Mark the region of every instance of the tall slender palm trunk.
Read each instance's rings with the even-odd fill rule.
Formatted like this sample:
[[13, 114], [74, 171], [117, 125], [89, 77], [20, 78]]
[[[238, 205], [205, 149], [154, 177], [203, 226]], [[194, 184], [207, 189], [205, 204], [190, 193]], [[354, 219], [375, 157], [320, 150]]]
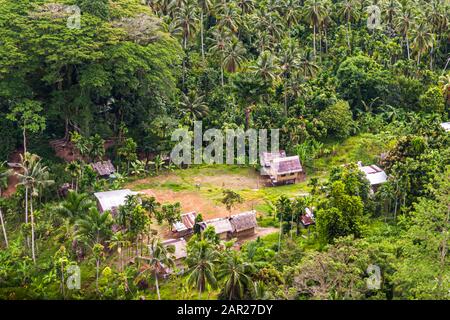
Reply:
[[158, 278], [157, 271], [155, 271], [155, 284], [157, 292], [158, 300], [162, 300], [161, 299], [159, 288], [159, 283]]
[[313, 27], [313, 45], [314, 59], [316, 59], [316, 26], [314, 22]]
[[22, 133], [23, 135], [23, 143], [24, 153], [23, 153], [25, 157], [27, 150], [27, 144], [26, 133], [26, 129], [24, 128]]
[[30, 210], [31, 216], [30, 214], [31, 220], [31, 225], [32, 233], [31, 238], [32, 256], [33, 262], [36, 263], [35, 246], [35, 234], [34, 221], [33, 202], [32, 197], [31, 195], [30, 202]]
[[[28, 224], [28, 191], [28, 186], [26, 186], [25, 189], [25, 223]], [[26, 240], [26, 244], [29, 249], [30, 246], [30, 239], [28, 234], [27, 233]]]
[[349, 20], [347, 22], [347, 41], [348, 47], [351, 53], [350, 35], [351, 33], [351, 24]]
[[201, 50], [203, 62], [205, 60], [204, 43], [204, 14], [203, 10], [201, 10], [200, 21], [201, 44]]
[[406, 33], [405, 40], [406, 40], [407, 54], [408, 60], [410, 60], [410, 48], [408, 36]]
[[2, 210], [0, 207], [0, 222], [2, 226], [2, 229], [3, 233], [6, 246], [7, 249], [9, 247], [7, 235], [4, 221], [3, 216]]

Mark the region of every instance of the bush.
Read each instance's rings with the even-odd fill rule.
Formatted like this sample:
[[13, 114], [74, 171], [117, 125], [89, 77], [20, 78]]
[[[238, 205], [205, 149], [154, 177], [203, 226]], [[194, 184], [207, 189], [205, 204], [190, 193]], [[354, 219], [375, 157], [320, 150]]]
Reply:
[[420, 106], [423, 111], [433, 113], [431, 112], [443, 113], [445, 108], [445, 101], [444, 96], [442, 91], [439, 87], [435, 86], [431, 86], [425, 93], [420, 96]]
[[319, 114], [319, 118], [324, 124], [329, 136], [331, 135], [335, 137], [340, 139], [344, 139], [349, 136], [354, 125], [354, 121], [352, 115], [349, 104], [345, 101], [340, 100], [334, 104], [330, 106]]

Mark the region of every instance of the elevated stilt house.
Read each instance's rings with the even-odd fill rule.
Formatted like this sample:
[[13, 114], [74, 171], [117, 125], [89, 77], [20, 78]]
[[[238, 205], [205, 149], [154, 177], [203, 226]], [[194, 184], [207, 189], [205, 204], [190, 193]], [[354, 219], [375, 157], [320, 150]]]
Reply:
[[260, 173], [266, 180], [269, 184], [274, 185], [293, 184], [299, 181], [303, 181], [305, 178], [305, 173], [302, 167], [300, 160], [298, 156], [293, 156], [287, 157], [285, 151], [280, 151], [275, 153], [263, 152], [260, 158], [261, 166]]

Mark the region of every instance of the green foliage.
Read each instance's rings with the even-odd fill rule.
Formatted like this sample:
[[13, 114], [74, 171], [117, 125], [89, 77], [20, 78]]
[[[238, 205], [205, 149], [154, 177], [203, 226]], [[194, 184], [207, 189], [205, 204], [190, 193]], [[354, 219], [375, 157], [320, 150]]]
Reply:
[[336, 238], [351, 235], [358, 237], [361, 235], [363, 212], [363, 203], [360, 197], [347, 194], [345, 190], [345, 184], [341, 181], [334, 181], [330, 187], [329, 195], [325, 201], [321, 203], [317, 211], [316, 216], [317, 229], [321, 238], [324, 243], [332, 243]]
[[348, 137], [352, 131], [353, 127], [353, 120], [351, 111], [348, 103], [344, 101], [337, 101], [334, 105], [330, 106], [323, 111], [319, 115], [319, 119], [323, 122], [329, 136], [333, 136], [338, 138], [343, 139]]
[[243, 199], [241, 195], [231, 190], [228, 189], [223, 191], [223, 197], [221, 201], [225, 206], [226, 206], [227, 210], [231, 212], [232, 208], [235, 207], [236, 204], [244, 202], [243, 201]]
[[420, 102], [419, 102], [422, 109], [423, 110], [427, 112], [433, 112], [442, 114], [443, 113], [445, 109], [445, 105], [444, 96], [441, 89], [437, 86], [433, 86], [435, 87], [430, 87], [424, 94], [420, 96]]

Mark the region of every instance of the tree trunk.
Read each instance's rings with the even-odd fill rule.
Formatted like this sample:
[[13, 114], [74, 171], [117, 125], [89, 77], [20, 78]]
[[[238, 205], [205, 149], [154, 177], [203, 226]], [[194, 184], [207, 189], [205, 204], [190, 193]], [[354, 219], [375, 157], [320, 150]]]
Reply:
[[348, 47], [351, 53], [350, 35], [351, 29], [351, 25], [349, 21], [347, 21], [348, 28], [347, 31], [347, 41]]
[[406, 33], [405, 40], [406, 40], [407, 54], [408, 60], [410, 60], [410, 49], [408, 36]]
[[313, 45], [314, 59], [316, 59], [316, 26], [314, 22], [313, 27]]
[[155, 271], [155, 284], [157, 292], [158, 300], [161, 300], [159, 288], [159, 284], [158, 279], [157, 271]]
[[201, 11], [200, 23], [201, 35], [201, 50], [203, 62], [205, 60], [204, 43], [204, 13], [202, 9]]
[[32, 254], [32, 258], [34, 263], [36, 263], [35, 248], [35, 240], [34, 223], [34, 219], [33, 204], [32, 195], [31, 195], [30, 199], [30, 203], [31, 221], [31, 225], [32, 233], [31, 238]]
[[97, 257], [96, 262], [96, 290], [98, 293], [99, 289], [98, 285], [99, 275], [99, 266], [100, 268], [99, 263], [100, 261]]
[[[26, 186], [25, 189], [25, 223], [28, 224], [28, 186]], [[29, 247], [29, 238], [28, 233], [26, 237], [27, 246]]]
[[288, 109], [287, 102], [288, 99], [287, 84], [285, 81], [284, 96], [284, 113], [287, 118], [288, 115]]
[[[27, 143], [26, 134], [26, 130], [27, 129], [23, 128], [23, 140], [24, 156], [24, 158], [27, 152]], [[25, 128], [25, 125], [24, 126]]]
[[0, 222], [2, 226], [2, 229], [3, 233], [6, 246], [7, 249], [9, 245], [8, 242], [7, 235], [4, 222], [3, 216], [1, 208], [0, 209]]

